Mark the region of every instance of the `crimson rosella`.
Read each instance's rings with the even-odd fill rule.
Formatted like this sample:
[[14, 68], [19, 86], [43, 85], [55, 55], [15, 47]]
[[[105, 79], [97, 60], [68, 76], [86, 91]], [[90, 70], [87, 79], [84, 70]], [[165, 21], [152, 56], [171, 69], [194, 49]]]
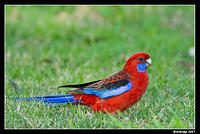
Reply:
[[12, 99], [34, 100], [43, 101], [47, 105], [54, 105], [70, 103], [77, 104], [81, 104], [86, 105], [90, 107], [95, 111], [101, 111], [104, 113], [108, 112], [113, 114], [118, 111], [123, 111], [137, 102], [141, 99], [147, 88], [148, 84], [148, 75], [146, 69], [150, 66], [152, 62], [150, 56], [146, 53], [137, 53], [130, 57], [121, 71], [101, 80], [94, 81], [86, 83], [74, 85], [66, 85], [58, 87], [60, 88], [79, 88], [68, 92], [68, 95], [59, 95], [45, 96], [41, 96], [26, 98], [21, 98], [15, 97]]

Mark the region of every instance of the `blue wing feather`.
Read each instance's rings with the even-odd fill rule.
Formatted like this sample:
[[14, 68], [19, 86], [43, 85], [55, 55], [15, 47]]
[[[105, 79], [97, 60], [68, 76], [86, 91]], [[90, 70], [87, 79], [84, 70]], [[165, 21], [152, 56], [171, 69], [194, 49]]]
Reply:
[[125, 73], [122, 71], [119, 72], [108, 77], [104, 79], [92, 82], [80, 84], [78, 85], [70, 85], [60, 86], [63, 87], [70, 87], [74, 88], [78, 87], [79, 89], [74, 90], [67, 92], [70, 94], [93, 94], [97, 96], [98, 96], [103, 99], [119, 95], [130, 90], [132, 88], [132, 84], [129, 79], [129, 75]]
[[85, 89], [82, 91], [86, 94], [95, 94], [95, 95], [100, 97], [100, 98], [104, 99], [119, 95], [125, 92], [130, 90], [132, 87], [132, 85], [130, 81], [129, 81], [127, 85], [126, 83], [126, 85], [115, 88], [109, 89], [100, 90], [92, 89]]

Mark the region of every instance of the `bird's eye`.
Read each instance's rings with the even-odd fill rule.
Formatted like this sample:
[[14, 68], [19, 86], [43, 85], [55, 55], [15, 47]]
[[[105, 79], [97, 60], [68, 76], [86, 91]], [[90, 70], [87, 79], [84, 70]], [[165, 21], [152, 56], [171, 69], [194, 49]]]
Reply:
[[141, 57], [137, 59], [140, 61], [144, 61], [145, 60]]

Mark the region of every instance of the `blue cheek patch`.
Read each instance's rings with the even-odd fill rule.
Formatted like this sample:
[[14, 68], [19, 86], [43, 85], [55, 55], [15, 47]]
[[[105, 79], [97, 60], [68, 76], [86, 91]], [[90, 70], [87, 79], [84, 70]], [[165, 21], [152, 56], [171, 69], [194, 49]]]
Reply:
[[146, 71], [146, 67], [147, 67], [146, 63], [141, 63], [143, 64], [138, 64], [137, 66], [138, 72], [145, 72]]

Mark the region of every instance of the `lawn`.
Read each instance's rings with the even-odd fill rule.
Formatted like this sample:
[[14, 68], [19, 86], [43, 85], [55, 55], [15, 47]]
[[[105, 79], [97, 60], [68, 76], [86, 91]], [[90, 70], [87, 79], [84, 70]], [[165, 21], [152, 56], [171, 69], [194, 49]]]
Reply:
[[[190, 48], [194, 47], [194, 6], [5, 6], [6, 13], [5, 18], [6, 27], [5, 62], [5, 128], [11, 129], [14, 128], [195, 128], [195, 115], [194, 73], [194, 56], [189, 53]], [[152, 66], [148, 69], [149, 81], [148, 89], [140, 101], [123, 112], [113, 115], [94, 112], [88, 107], [81, 105], [68, 105], [46, 106], [39, 102], [13, 100], [12, 97], [27, 97], [34, 96], [66, 94], [68, 89], [57, 89], [59, 85], [82, 83], [101, 79], [117, 72], [122, 69], [127, 59], [137, 52], [144, 52], [149, 53], [152, 59]], [[16, 85], [12, 84], [13, 81]]]

